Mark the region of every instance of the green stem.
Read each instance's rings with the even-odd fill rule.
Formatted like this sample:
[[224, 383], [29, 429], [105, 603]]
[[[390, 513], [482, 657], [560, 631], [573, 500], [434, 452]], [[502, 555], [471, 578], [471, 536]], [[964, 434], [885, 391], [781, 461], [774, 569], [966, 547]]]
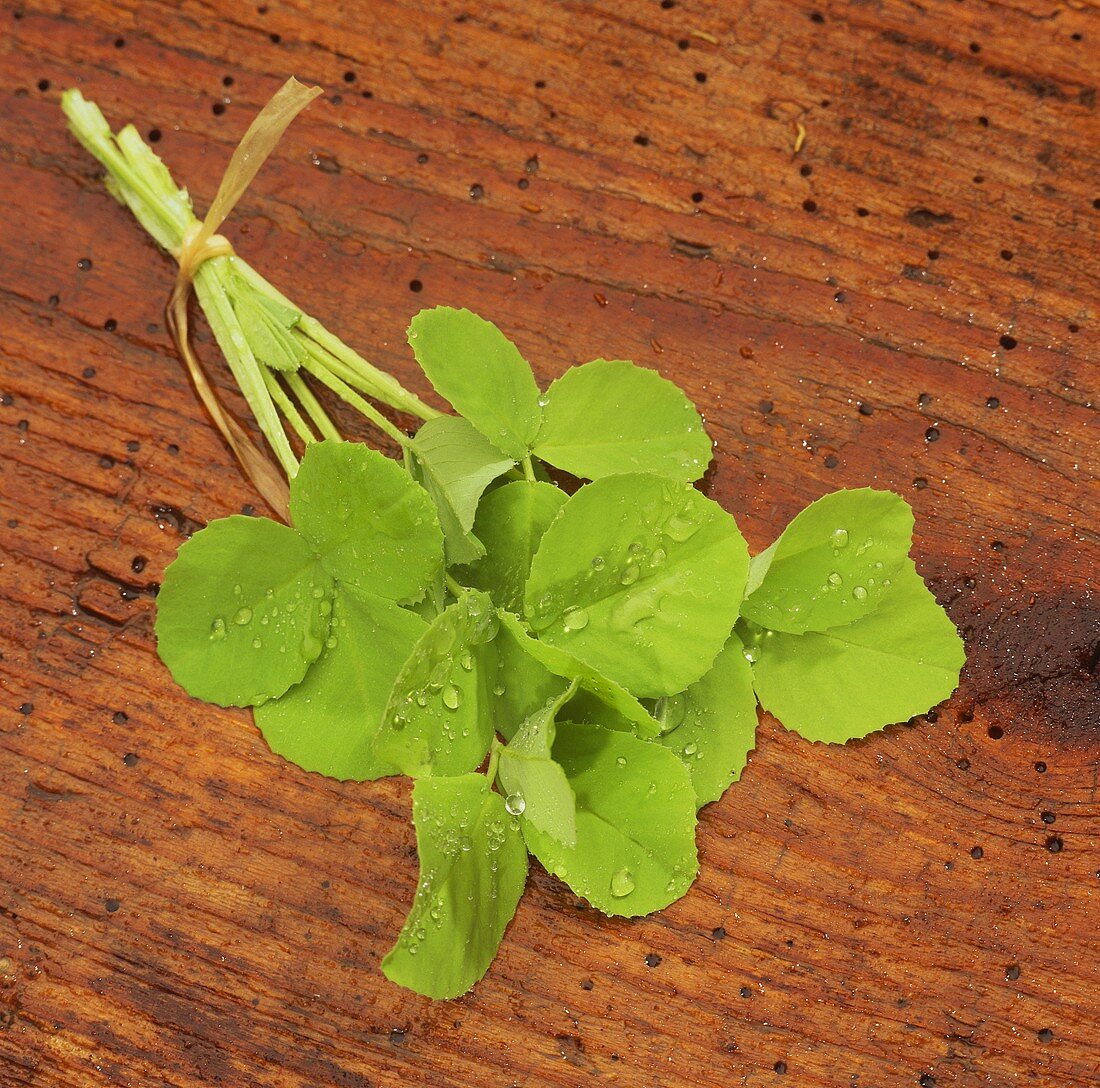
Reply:
[[379, 428], [384, 433], [403, 448], [409, 444], [410, 439], [387, 419], [372, 405], [341, 379], [326, 369], [310, 355], [303, 362], [303, 367], [347, 403], [358, 410]]
[[449, 591], [457, 598], [467, 592], [467, 588], [458, 583], [448, 572], [445, 576], [445, 582]]
[[524, 477], [528, 482], [535, 482], [536, 480], [531, 457], [528, 453], [522, 460], [522, 466]]
[[219, 265], [230, 258], [216, 257], [204, 262], [197, 270], [193, 283], [195, 292], [234, 377], [257, 422], [289, 479], [296, 475], [298, 464], [261, 374], [261, 369], [241, 328], [223, 286]]
[[286, 392], [279, 383], [274, 373], [266, 367], [262, 367], [261, 373], [269, 394], [276, 405], [283, 413], [301, 440], [307, 445], [318, 440]]
[[491, 786], [495, 782], [500, 753], [504, 746], [497, 737], [494, 737], [491, 745], [488, 765], [486, 771], [486, 776]]
[[297, 371], [286, 373], [285, 380], [299, 402], [306, 410], [314, 424], [324, 438], [340, 441], [341, 435], [316, 397]]

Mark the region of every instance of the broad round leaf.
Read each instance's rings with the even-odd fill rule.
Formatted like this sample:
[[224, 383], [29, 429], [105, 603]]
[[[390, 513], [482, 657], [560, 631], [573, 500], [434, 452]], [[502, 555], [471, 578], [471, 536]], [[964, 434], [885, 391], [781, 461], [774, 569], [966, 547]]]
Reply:
[[712, 457], [712, 446], [697, 410], [680, 389], [653, 370], [639, 367], [628, 361], [599, 359], [571, 369], [550, 385], [545, 398], [543, 421], [534, 450], [538, 457], [581, 478], [596, 479], [612, 474], [649, 472], [686, 482], [701, 479]]
[[518, 480], [499, 487], [484, 497], [477, 511], [474, 532], [486, 550], [487, 556], [471, 566], [466, 573], [466, 583], [488, 592], [499, 606], [514, 612], [522, 611], [523, 597], [532, 559], [547, 528], [567, 498], [564, 492], [548, 482]]
[[548, 870], [605, 914], [628, 917], [651, 913], [669, 905], [688, 891], [697, 871], [695, 836], [696, 802], [687, 769], [669, 749], [624, 733], [583, 724], [560, 724], [552, 756], [561, 765], [576, 797], [576, 841], [570, 847], [520, 817], [528, 847]]
[[327, 441], [309, 445], [290, 488], [291, 520], [316, 551], [327, 571], [335, 578], [359, 590], [400, 602], [419, 600], [442, 562], [442, 534], [434, 507], [426, 491], [413, 481], [399, 464], [360, 443]]
[[689, 771], [699, 807], [720, 798], [730, 784], [738, 779], [754, 745], [757, 726], [757, 704], [751, 668], [744, 655], [744, 647], [736, 634], [732, 634], [713, 666], [702, 678], [683, 692], [660, 700], [655, 712], [663, 728], [658, 741], [677, 754]]
[[660, 727], [641, 703], [622, 686], [551, 643], [533, 638], [526, 632], [518, 618], [502, 611], [500, 630], [496, 643], [500, 668], [495, 705], [496, 727], [506, 738], [510, 738], [523, 720], [533, 714], [550, 699], [558, 696], [567, 685], [564, 681], [576, 681], [579, 689], [572, 701], [587, 708], [602, 709], [583, 720], [629, 731], [644, 737], [656, 737]]
[[495, 325], [468, 311], [443, 306], [419, 312], [411, 323], [407, 337], [417, 360], [438, 393], [504, 454], [516, 461], [526, 456], [537, 435], [541, 419], [538, 388], [530, 368], [517, 349]]
[[655, 697], [683, 690], [708, 670], [731, 631], [743, 593], [748, 565], [747, 547], [732, 517], [693, 488], [653, 475], [611, 476], [585, 486], [569, 499], [547, 531], [533, 561], [525, 596], [526, 615], [541, 640], [561, 647], [640, 697]]
[[184, 543], [168, 568], [157, 601], [156, 637], [159, 655], [180, 685], [196, 697], [228, 707], [260, 704], [300, 682], [321, 651], [329, 630], [333, 583], [303, 538], [290, 527], [262, 518], [235, 516], [212, 522]]
[[911, 508], [901, 497], [891, 492], [865, 488], [829, 493], [802, 510], [768, 549], [752, 560], [742, 615], [765, 628], [794, 634], [824, 630], [850, 623], [873, 611], [884, 596], [888, 579], [905, 563], [911, 543], [914, 520]]
[[303, 681], [278, 698], [255, 708], [255, 721], [273, 751], [301, 767], [343, 780], [363, 781], [398, 773], [398, 769], [375, 754], [374, 745], [391, 688], [405, 660], [428, 626], [420, 617], [383, 598], [353, 592], [338, 585], [334, 602], [332, 624], [324, 652]]
[[390, 691], [376, 745], [377, 754], [411, 777], [455, 775], [475, 769], [488, 751], [493, 735], [493, 690], [497, 685], [497, 656], [494, 641], [499, 625], [488, 596], [472, 590], [451, 605], [431, 623], [411, 650]]
[[382, 970], [390, 981], [433, 999], [451, 999], [463, 995], [484, 975], [495, 956], [505, 930], [515, 912], [526, 881], [528, 859], [523, 840], [499, 793], [492, 792], [484, 776], [472, 774], [457, 777], [418, 780], [413, 789], [413, 813], [420, 864], [420, 879], [410, 912], [396, 944], [382, 961]]
[[826, 632], [795, 635], [761, 630], [746, 650], [753, 660], [754, 685], [762, 706], [789, 728], [811, 741], [841, 743], [923, 713], [949, 696], [955, 689], [966, 654], [955, 627], [926, 586], [910, 560], [890, 579], [877, 609], [858, 621]]

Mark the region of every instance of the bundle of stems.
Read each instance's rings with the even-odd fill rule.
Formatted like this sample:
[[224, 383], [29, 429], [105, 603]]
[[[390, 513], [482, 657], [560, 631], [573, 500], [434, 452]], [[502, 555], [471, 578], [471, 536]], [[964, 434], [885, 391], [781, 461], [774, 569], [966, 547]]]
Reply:
[[[193, 273], [191, 286], [236, 382], [282, 471], [291, 479], [299, 464], [287, 428], [305, 444], [327, 438], [340, 438], [337, 428], [303, 375], [308, 375], [361, 413], [404, 450], [409, 437], [380, 412], [372, 401], [425, 421], [440, 414], [388, 374], [376, 368], [278, 290], [246, 261], [231, 251], [202, 260]], [[158, 244], [179, 262], [187, 238], [200, 227], [188, 191], [177, 186], [163, 161], [148, 146], [131, 123], [114, 134], [98, 106], [73, 88], [64, 93], [61, 104], [75, 138], [105, 167], [107, 188], [135, 217]], [[215, 420], [232, 447], [237, 448], [215, 410]]]

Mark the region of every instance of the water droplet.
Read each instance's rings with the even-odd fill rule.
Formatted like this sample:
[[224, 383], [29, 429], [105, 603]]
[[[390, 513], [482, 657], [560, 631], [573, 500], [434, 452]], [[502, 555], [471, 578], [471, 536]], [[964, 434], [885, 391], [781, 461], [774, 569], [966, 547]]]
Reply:
[[538, 406], [545, 408], [549, 404], [550, 400], [549, 396], [545, 393], [540, 393], [537, 399]]
[[828, 581], [831, 586], [839, 586], [843, 581], [842, 577], [839, 573], [834, 571], [828, 575]]
[[831, 542], [833, 547], [839, 549], [846, 547], [849, 541], [849, 535], [847, 530], [842, 528], [837, 528], [831, 535]]
[[675, 542], [684, 542], [691, 538], [700, 528], [700, 524], [686, 510], [670, 517], [664, 528], [665, 534]]
[[605, 560], [602, 555], [598, 555], [592, 558], [591, 565], [594, 571], [601, 571], [605, 566]]
[[662, 548], [658, 547], [654, 551], [650, 557], [649, 563], [652, 568], [656, 568], [662, 565], [667, 557], [666, 551]]
[[499, 697], [504, 695], [506, 690], [505, 685], [498, 681], [493, 687], [493, 694]]
[[757, 658], [754, 647], [745, 647], [743, 651], [743, 657], [751, 664], [756, 664]]
[[323, 589], [319, 587], [316, 587], [312, 589], [311, 595], [314, 599], [318, 600], [322, 599], [326, 595]]
[[684, 747], [683, 752], [684, 755], [689, 758], [695, 756], [698, 752], [698, 747], [696, 743], [690, 742]]
[[442, 699], [444, 706], [453, 711], [459, 707], [462, 699], [460, 690], [454, 684], [448, 684], [443, 690]]
[[251, 644], [253, 649], [260, 649], [262, 646], [262, 641], [258, 638], [253, 639]]
[[643, 543], [639, 540], [634, 540], [629, 546], [629, 551], [634, 555], [638, 555], [643, 551], [644, 547]]
[[637, 581], [639, 576], [639, 570], [636, 564], [631, 563], [627, 563], [622, 572], [620, 578], [621, 585], [627, 586], [631, 585]]
[[223, 640], [226, 636], [226, 625], [224, 619], [220, 617], [216, 617], [213, 621], [211, 627], [210, 636], [211, 640], [218, 641]]
[[588, 612], [582, 608], [574, 608], [565, 613], [563, 620], [563, 630], [568, 633], [581, 630], [585, 628], [589, 621]]
[[616, 764], [620, 767], [624, 767], [628, 764], [626, 758], [622, 756], [618, 756], [616, 759]]
[[633, 873], [627, 868], [620, 868], [612, 874], [610, 882], [610, 890], [613, 897], [622, 898], [631, 894], [635, 888], [635, 879]]
[[251, 609], [246, 607], [243, 607], [238, 610], [234, 618], [236, 624], [243, 626], [248, 624], [252, 620], [253, 613]]
[[335, 649], [338, 644], [338, 640], [336, 636], [330, 635], [326, 640], [325, 644], [326, 648], [330, 650]]
[[856, 600], [861, 601], [865, 600], [867, 597], [867, 590], [862, 586], [856, 585], [852, 591], [852, 595]]
[[516, 816], [521, 815], [525, 810], [526, 804], [523, 795], [517, 792], [508, 796], [505, 801], [505, 807], [509, 814]]
[[472, 847], [472, 841], [468, 835], [463, 834], [459, 840], [460, 849], [464, 852], [468, 852]]
[[472, 670], [474, 666], [474, 661], [472, 655], [467, 651], [460, 656], [460, 664], [462, 669], [468, 672]]
[[416, 695], [415, 700], [418, 706], [422, 708], [426, 707], [428, 702], [428, 695], [422, 691]]

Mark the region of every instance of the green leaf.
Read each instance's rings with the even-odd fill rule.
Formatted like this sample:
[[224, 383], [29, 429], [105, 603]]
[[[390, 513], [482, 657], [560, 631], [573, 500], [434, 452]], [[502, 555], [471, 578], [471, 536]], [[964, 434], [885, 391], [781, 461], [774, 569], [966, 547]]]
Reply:
[[614, 474], [648, 472], [687, 482], [701, 478], [712, 457], [711, 443], [698, 412], [680, 389], [653, 370], [638, 367], [629, 361], [600, 359], [569, 369], [550, 386], [544, 399], [543, 421], [534, 450], [539, 458], [582, 478], [595, 479]]
[[527, 456], [538, 432], [541, 419], [538, 389], [530, 368], [516, 348], [495, 325], [466, 310], [438, 307], [417, 313], [409, 328], [408, 339], [417, 360], [437, 392], [502, 452], [517, 461]]
[[899, 496], [891, 492], [863, 488], [829, 493], [800, 512], [771, 546], [752, 560], [742, 615], [764, 627], [793, 634], [824, 630], [850, 623], [873, 611], [884, 597], [886, 581], [902, 566], [908, 555], [914, 523], [911, 507]]
[[954, 692], [965, 657], [964, 646], [952, 623], [923, 582], [910, 560], [889, 581], [877, 610], [854, 622], [825, 632], [796, 635], [756, 630], [746, 649], [753, 661], [754, 685], [762, 706], [786, 726], [811, 741], [842, 743], [926, 711]]
[[569, 847], [576, 844], [575, 796], [563, 769], [551, 756], [555, 733], [555, 717], [576, 688], [575, 680], [568, 688], [529, 717], [509, 744], [500, 749], [498, 772], [499, 780], [506, 793], [508, 811], [522, 815], [534, 827]]
[[248, 706], [279, 696], [301, 680], [320, 653], [329, 630], [333, 585], [306, 542], [292, 528], [266, 519], [236, 516], [214, 521], [183, 544], [168, 568], [157, 601], [156, 634], [159, 654], [177, 682], [193, 696], [225, 706]]
[[506, 612], [500, 615], [501, 626], [497, 642], [501, 667], [498, 687], [504, 686], [504, 693], [497, 698], [496, 727], [506, 738], [510, 737], [520, 723], [550, 698], [555, 698], [564, 688], [562, 681], [575, 682], [579, 690], [576, 699], [586, 692], [610, 711], [599, 723], [633, 732], [641, 737], [656, 737], [660, 727], [641, 703], [623, 687], [554, 645], [531, 637], [516, 616]]
[[390, 690], [404, 662], [427, 627], [423, 619], [383, 598], [356, 593], [338, 585], [334, 602], [332, 625], [325, 651], [301, 683], [255, 710], [256, 723], [273, 751], [303, 768], [343, 780], [363, 781], [398, 773], [395, 767], [377, 757], [374, 746]]
[[675, 754], [660, 745], [592, 725], [560, 724], [553, 750], [554, 759], [562, 766], [576, 797], [576, 842], [569, 847], [520, 816], [527, 845], [544, 866], [605, 914], [630, 917], [650, 913], [667, 906], [688, 891], [698, 869], [695, 840], [696, 802], [688, 772]]
[[736, 634], [732, 634], [708, 673], [684, 692], [659, 700], [655, 715], [663, 727], [659, 741], [678, 755], [688, 769], [699, 807], [720, 798], [730, 784], [738, 779], [753, 747], [758, 722], [751, 667], [745, 657], [743, 645]]
[[404, 662], [389, 694], [376, 747], [378, 757], [392, 762], [401, 772], [413, 777], [454, 775], [475, 769], [482, 761], [493, 737], [493, 690], [497, 680], [497, 654], [493, 643], [499, 624], [488, 596], [474, 590], [463, 595], [431, 623]]
[[487, 551], [488, 556], [465, 571], [467, 583], [488, 592], [499, 606], [514, 612], [522, 611], [523, 595], [533, 556], [546, 529], [568, 497], [563, 491], [549, 483], [518, 480], [495, 489], [484, 497], [477, 512], [474, 532]]
[[316, 442], [307, 448], [297, 474], [290, 484], [290, 509], [292, 521], [317, 552], [326, 570], [335, 578], [359, 590], [400, 602], [420, 600], [442, 562], [442, 533], [430, 497], [397, 463], [360, 443], [329, 441]]
[[412, 907], [397, 942], [381, 963], [387, 979], [432, 999], [452, 999], [465, 993], [487, 972], [522, 894], [527, 874], [527, 852], [513, 818], [506, 812], [503, 799], [481, 775], [469, 774], [458, 777], [418, 780], [413, 789], [413, 813], [420, 864], [420, 878]]
[[439, 416], [422, 424], [411, 445], [414, 476], [430, 494], [435, 504], [443, 530], [448, 564], [461, 564], [473, 562], [485, 554], [485, 546], [471, 531], [482, 494], [491, 482], [513, 467], [516, 462], [507, 458], [466, 420], [455, 416]]
[[743, 593], [748, 563], [747, 547], [732, 517], [693, 488], [653, 475], [610, 476], [583, 487], [567, 501], [545, 534], [533, 562], [525, 596], [526, 615], [541, 640], [559, 646], [640, 697], [654, 697], [682, 690], [707, 672], [731, 631]]

